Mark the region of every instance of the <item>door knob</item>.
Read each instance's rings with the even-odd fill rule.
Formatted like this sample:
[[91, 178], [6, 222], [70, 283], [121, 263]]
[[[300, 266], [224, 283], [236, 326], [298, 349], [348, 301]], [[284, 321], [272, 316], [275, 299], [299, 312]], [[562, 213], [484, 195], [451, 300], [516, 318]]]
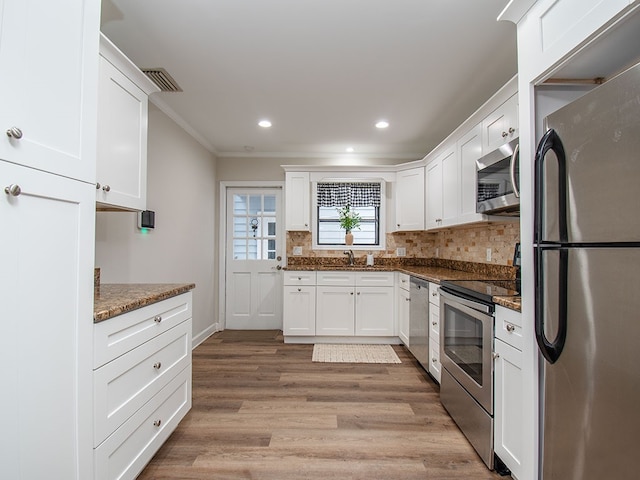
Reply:
[[281, 265], [277, 265], [276, 268], [276, 270], [282, 270], [282, 266]]

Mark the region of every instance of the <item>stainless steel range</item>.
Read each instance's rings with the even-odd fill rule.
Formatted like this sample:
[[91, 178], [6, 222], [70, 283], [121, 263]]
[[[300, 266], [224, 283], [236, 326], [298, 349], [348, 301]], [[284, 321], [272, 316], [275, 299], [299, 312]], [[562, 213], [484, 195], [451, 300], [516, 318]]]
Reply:
[[440, 354], [442, 369], [440, 397], [443, 405], [490, 469], [494, 468], [493, 436], [494, 374], [493, 362], [494, 348], [494, 309], [493, 296], [513, 296], [518, 295], [514, 281], [461, 280], [463, 281], [442, 281], [440, 287], [440, 314], [441, 318], [440, 339]]

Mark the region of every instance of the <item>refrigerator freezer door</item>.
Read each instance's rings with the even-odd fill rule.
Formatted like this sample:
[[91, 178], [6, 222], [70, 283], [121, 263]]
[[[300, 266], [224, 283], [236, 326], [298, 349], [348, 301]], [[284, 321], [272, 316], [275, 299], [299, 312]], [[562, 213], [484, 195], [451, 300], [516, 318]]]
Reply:
[[[544, 480], [600, 480], [606, 478], [638, 478], [637, 458], [640, 444], [640, 271], [636, 266], [640, 264], [640, 248], [574, 248], [568, 250], [567, 273], [567, 330], [566, 343], [556, 363], [542, 362], [543, 388], [541, 389], [543, 446], [542, 471]], [[543, 284], [547, 316], [558, 310], [554, 306], [558, 286], [557, 273], [552, 270], [557, 263], [558, 251], [545, 250], [542, 254], [548, 267], [543, 278]], [[552, 338], [554, 332], [546, 332]]]
[[560, 160], [553, 151], [549, 151], [544, 161], [542, 206], [543, 216], [542, 234], [543, 240], [574, 243], [611, 242], [640, 242], [640, 108], [640, 64], [602, 85], [570, 104], [547, 117], [547, 126], [558, 134], [566, 155], [565, 164], [567, 178], [563, 185], [567, 204], [567, 240], [560, 239], [558, 220], [558, 189], [556, 184]]

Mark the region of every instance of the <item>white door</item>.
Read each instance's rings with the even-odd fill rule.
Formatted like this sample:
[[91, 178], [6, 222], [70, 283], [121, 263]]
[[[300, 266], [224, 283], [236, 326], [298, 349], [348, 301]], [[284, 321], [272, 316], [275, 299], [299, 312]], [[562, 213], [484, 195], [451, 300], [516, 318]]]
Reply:
[[281, 270], [284, 238], [282, 227], [282, 190], [278, 188], [227, 188], [226, 251], [225, 319], [227, 329], [246, 329], [257, 330], [282, 328], [282, 285]]

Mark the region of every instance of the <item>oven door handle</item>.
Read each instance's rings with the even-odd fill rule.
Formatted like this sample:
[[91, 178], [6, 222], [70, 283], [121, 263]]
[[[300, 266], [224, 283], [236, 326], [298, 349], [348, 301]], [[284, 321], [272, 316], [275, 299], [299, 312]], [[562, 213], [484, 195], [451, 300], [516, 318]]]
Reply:
[[489, 314], [491, 311], [490, 307], [481, 303], [476, 302], [454, 294], [452, 294], [440, 288], [440, 296], [465, 306], [474, 310]]

